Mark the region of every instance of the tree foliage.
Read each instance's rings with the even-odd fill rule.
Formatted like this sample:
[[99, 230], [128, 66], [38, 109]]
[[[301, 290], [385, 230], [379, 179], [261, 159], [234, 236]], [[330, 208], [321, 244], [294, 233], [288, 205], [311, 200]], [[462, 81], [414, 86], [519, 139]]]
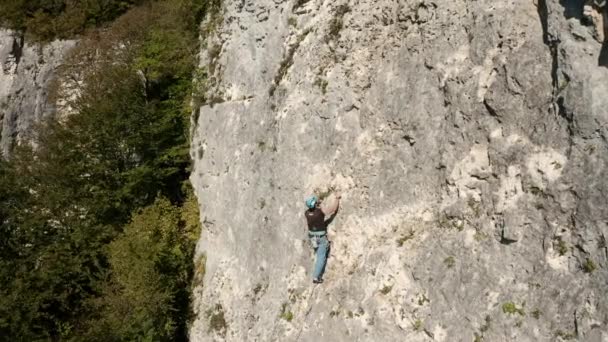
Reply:
[[[198, 35], [197, 24], [205, 7], [198, 0], [165, 0], [147, 3], [132, 9], [103, 30], [90, 32], [59, 72], [66, 81], [57, 83], [56, 95], [68, 97], [73, 113], [65, 117], [44, 122], [36, 130], [34, 147], [25, 144], [16, 148], [10, 161], [0, 161], [0, 335], [16, 341], [55, 340], [91, 341], [158, 340], [184, 340], [188, 303], [187, 285], [191, 278], [193, 242], [198, 236], [198, 208], [188, 188], [188, 142], [189, 106]], [[0, 0], [0, 11], [8, 9], [23, 16], [23, 27], [42, 10], [45, 25], [68, 12], [70, 6], [91, 6], [93, 22], [109, 19], [144, 1], [24, 1]]]
[[0, 19], [2, 23], [12, 28], [26, 31], [31, 37], [43, 40], [48, 40], [54, 38], [67, 38], [83, 32], [86, 28], [95, 27], [114, 19], [134, 6], [141, 4], [148, 0], [0, 0]]
[[[136, 213], [121, 235], [109, 244], [109, 259], [111, 267], [111, 280], [105, 284], [103, 295], [95, 301], [97, 315], [89, 322], [88, 340], [159, 340], [172, 341], [177, 336], [185, 340], [185, 326], [179, 322], [188, 312], [188, 287], [192, 274], [192, 265], [183, 261], [192, 259], [194, 246], [199, 229], [198, 217], [193, 221], [186, 211], [173, 205], [166, 198], [159, 198], [150, 206], [143, 209]], [[192, 203], [196, 204], [194, 197], [189, 195], [184, 208], [191, 207]]]

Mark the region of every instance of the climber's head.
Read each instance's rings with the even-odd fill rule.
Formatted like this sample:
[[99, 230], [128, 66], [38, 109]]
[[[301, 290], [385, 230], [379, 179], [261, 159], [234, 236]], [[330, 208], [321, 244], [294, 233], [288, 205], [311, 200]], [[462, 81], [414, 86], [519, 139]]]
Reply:
[[319, 201], [317, 197], [313, 195], [306, 199], [306, 206], [310, 209], [314, 209], [318, 203]]

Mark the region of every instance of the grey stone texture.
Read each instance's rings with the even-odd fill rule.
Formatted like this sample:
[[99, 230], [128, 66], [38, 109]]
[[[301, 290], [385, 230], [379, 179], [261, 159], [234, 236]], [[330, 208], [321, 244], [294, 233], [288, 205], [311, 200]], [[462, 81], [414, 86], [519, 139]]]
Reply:
[[[608, 69], [603, 66], [603, 44], [594, 38], [595, 30], [583, 17], [584, 1], [532, 0], [497, 1], [365, 0], [336, 1], [224, 0], [220, 24], [202, 48], [201, 66], [214, 76], [205, 89], [208, 102], [195, 114], [191, 152], [195, 164], [191, 178], [200, 202], [204, 230], [197, 248], [197, 280], [194, 285], [196, 319], [190, 328], [191, 341], [608, 341], [608, 181]], [[311, 284], [313, 256], [306, 237], [304, 199], [308, 194], [333, 187], [343, 195], [341, 208], [328, 233], [332, 244], [324, 285]]]
[[20, 33], [0, 28], [0, 121], [2, 126], [0, 136], [0, 155], [8, 156], [14, 144], [31, 139], [32, 125], [55, 111], [53, 101], [49, 99], [49, 87], [58, 67], [69, 49], [74, 46], [75, 41], [54, 41], [48, 44], [28, 43]]

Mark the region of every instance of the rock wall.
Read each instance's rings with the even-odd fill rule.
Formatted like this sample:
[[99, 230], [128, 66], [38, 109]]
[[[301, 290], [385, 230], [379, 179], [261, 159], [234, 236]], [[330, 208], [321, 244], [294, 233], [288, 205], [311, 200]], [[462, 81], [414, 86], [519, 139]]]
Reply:
[[[596, 30], [583, 16], [584, 1], [552, 0], [478, 1], [386, 0], [224, 0], [222, 15], [203, 23], [220, 22], [202, 52], [201, 66], [212, 76], [205, 94], [209, 102], [195, 116], [191, 153], [195, 163], [191, 178], [200, 201], [204, 231], [198, 246], [194, 309], [197, 315], [190, 332], [191, 341], [608, 341], [608, 250], [605, 243], [608, 232], [608, 69], [602, 66], [602, 43], [596, 40]], [[343, 193], [342, 207], [330, 228], [331, 252], [323, 285], [311, 284], [313, 256], [306, 238], [304, 198], [313, 191], [326, 191], [330, 186]]]
[[55, 41], [47, 44], [27, 43], [21, 34], [10, 30], [0, 29], [0, 121], [2, 126], [0, 138], [0, 154], [4, 156], [9, 155], [13, 144], [28, 138], [33, 124], [54, 111], [54, 104], [49, 99], [49, 86], [54, 74], [55, 69], [59, 66], [65, 54], [76, 43], [72, 41]]

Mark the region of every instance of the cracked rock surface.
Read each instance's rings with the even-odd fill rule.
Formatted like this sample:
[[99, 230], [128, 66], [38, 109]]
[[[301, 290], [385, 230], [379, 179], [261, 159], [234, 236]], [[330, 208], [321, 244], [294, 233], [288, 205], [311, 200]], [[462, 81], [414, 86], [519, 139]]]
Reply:
[[[201, 266], [194, 288], [196, 317], [190, 331], [191, 341], [608, 341], [608, 250], [605, 243], [608, 232], [608, 69], [603, 66], [603, 47], [583, 15], [584, 1], [529, 0], [501, 1], [362, 0], [338, 1], [226, 0], [214, 36], [206, 41], [200, 64], [214, 76], [205, 96], [212, 101], [195, 114], [191, 152], [195, 164], [191, 178], [201, 204], [203, 231], [197, 250]], [[330, 227], [331, 251], [324, 284], [313, 286], [311, 279], [313, 256], [306, 238], [303, 199], [314, 190], [323, 191], [332, 186], [343, 194], [341, 210]]]
[[55, 74], [56, 69], [60, 64], [67, 51], [74, 46], [75, 41], [56, 41], [46, 44], [32, 44], [25, 41], [21, 34], [13, 31], [0, 28], [0, 121], [1, 125], [0, 142], [0, 155], [8, 156], [14, 144], [29, 139], [28, 135], [31, 131], [32, 125], [54, 112], [54, 105], [49, 98], [49, 85]]

